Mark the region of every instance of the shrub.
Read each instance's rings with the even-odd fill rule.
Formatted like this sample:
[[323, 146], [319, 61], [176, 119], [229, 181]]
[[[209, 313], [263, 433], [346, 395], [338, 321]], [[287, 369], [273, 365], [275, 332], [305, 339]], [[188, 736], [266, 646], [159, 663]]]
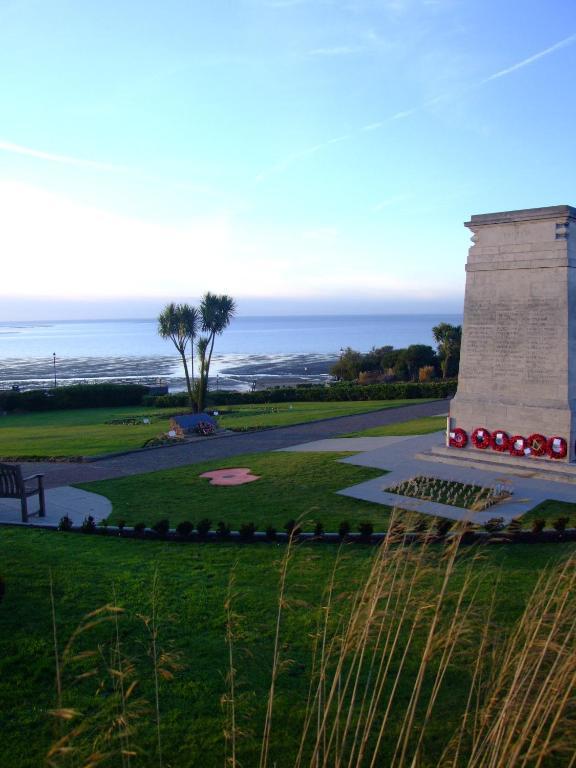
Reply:
[[117, 521], [117, 527], [121, 532], [125, 528], [126, 522], [124, 519], [121, 519]]
[[562, 516], [555, 520], [552, 524], [553, 528], [558, 532], [562, 532], [566, 530], [569, 522], [569, 517]]
[[520, 520], [515, 518], [510, 521], [507, 527], [506, 531], [512, 535], [519, 534], [522, 530], [522, 524]]
[[81, 531], [85, 533], [94, 533], [96, 529], [96, 524], [93, 515], [89, 515], [85, 517], [81, 525]]
[[449, 532], [453, 525], [453, 521], [449, 519], [445, 518], [439, 518], [434, 522], [434, 527], [438, 536], [443, 537]]
[[152, 528], [157, 534], [161, 536], [166, 536], [169, 532], [170, 528], [169, 519], [162, 519], [153, 524]]
[[435, 369], [433, 365], [428, 365], [420, 368], [418, 374], [418, 379], [420, 383], [429, 382], [435, 377]]
[[197, 533], [199, 537], [204, 538], [207, 536], [211, 529], [212, 525], [212, 521], [207, 518], [203, 518], [198, 522], [197, 527]]
[[231, 531], [230, 525], [222, 521], [218, 521], [216, 528], [216, 534], [221, 538], [226, 538], [230, 535]]
[[340, 523], [338, 530], [338, 534], [342, 540], [344, 539], [350, 534], [351, 528], [350, 524], [346, 519]]
[[33, 412], [70, 409], [140, 405], [148, 391], [147, 387], [139, 385], [101, 384], [61, 386], [47, 390], [32, 390], [21, 392], [10, 391], [0, 394], [0, 410], [12, 411], [16, 410]]
[[146, 528], [147, 527], [145, 522], [137, 522], [133, 527], [134, 534], [140, 536], [143, 534]]
[[249, 540], [253, 538], [256, 530], [255, 524], [251, 522], [243, 524], [239, 526], [239, 535], [241, 539], [245, 540]]
[[486, 531], [490, 533], [498, 532], [504, 529], [505, 525], [503, 517], [494, 517], [486, 521], [483, 526]]
[[293, 537], [295, 538], [299, 535], [301, 531], [301, 527], [294, 519], [290, 519], [285, 523], [284, 528], [289, 537]]
[[[457, 379], [450, 380], [437, 380], [422, 383], [400, 382], [360, 385], [345, 383], [339, 383], [328, 386], [296, 387], [281, 387], [253, 392], [220, 391], [209, 393], [208, 398], [211, 406], [250, 404], [263, 404], [289, 402], [313, 402], [381, 400], [432, 398], [444, 398], [454, 395], [457, 385]], [[160, 408], [174, 408], [187, 406], [187, 397], [185, 392], [171, 395], [164, 395], [146, 399], [145, 404]]]
[[179, 536], [183, 538], [186, 538], [190, 536], [194, 528], [193, 522], [187, 521], [182, 521], [176, 526], [176, 531]]
[[58, 530], [63, 531], [68, 531], [72, 529], [72, 521], [68, 515], [65, 515], [59, 519]]
[[541, 518], [540, 518], [533, 520], [532, 527], [532, 533], [541, 533], [544, 529], [546, 525], [546, 520]]
[[270, 525], [266, 527], [265, 531], [266, 537], [269, 540], [275, 540], [277, 537], [277, 531], [275, 527]]
[[315, 523], [314, 530], [314, 536], [318, 538], [319, 538], [323, 536], [325, 531], [324, 526], [322, 522], [319, 521]]
[[358, 530], [362, 538], [370, 538], [373, 534], [374, 530], [374, 526], [371, 522], [365, 521], [367, 522], [361, 522], [358, 527]]

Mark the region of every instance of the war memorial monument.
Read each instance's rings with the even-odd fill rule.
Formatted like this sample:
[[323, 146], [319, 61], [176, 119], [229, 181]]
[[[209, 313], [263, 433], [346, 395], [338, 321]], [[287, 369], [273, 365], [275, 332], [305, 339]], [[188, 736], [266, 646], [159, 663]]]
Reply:
[[450, 407], [446, 452], [488, 460], [554, 467], [576, 462], [576, 208], [562, 205], [549, 207], [475, 215], [465, 224], [473, 233], [467, 266], [463, 331], [458, 388]]

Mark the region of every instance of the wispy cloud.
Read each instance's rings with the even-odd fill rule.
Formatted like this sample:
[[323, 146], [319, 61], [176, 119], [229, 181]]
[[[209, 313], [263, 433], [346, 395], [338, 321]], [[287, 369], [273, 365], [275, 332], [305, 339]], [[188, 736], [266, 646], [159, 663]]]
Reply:
[[398, 203], [408, 200], [412, 196], [405, 194], [395, 195], [383, 200], [372, 206], [371, 210], [374, 212], [378, 212], [385, 209], [390, 207]]
[[545, 57], [558, 50], [568, 46], [576, 42], [576, 32], [568, 37], [545, 49], [504, 69], [498, 71], [481, 81], [480, 85], [487, 83], [506, 76], [535, 62]]
[[[500, 70], [479, 81], [464, 88], [457, 93], [449, 93], [441, 94], [413, 107], [399, 111], [383, 119], [366, 124], [352, 133], [333, 138], [298, 152], [294, 153], [257, 175], [255, 182], [259, 183], [278, 173], [285, 171], [295, 163], [320, 151], [334, 144], [354, 138], [363, 133], [379, 130], [390, 123], [408, 118], [437, 104], [460, 98], [474, 90], [496, 80], [509, 75], [551, 54], [576, 42], [576, 32], [551, 46], [528, 57], [506, 68]], [[377, 205], [373, 210], [381, 210]], [[380, 208], [386, 207], [387, 203]]]
[[319, 56], [330, 57], [351, 55], [362, 51], [364, 49], [360, 46], [348, 45], [339, 45], [341, 46], [323, 47], [316, 48], [308, 51], [308, 55], [313, 56]]
[[59, 163], [73, 166], [91, 168], [102, 170], [118, 170], [120, 166], [115, 166], [110, 164], [78, 158], [66, 155], [51, 153], [10, 142], [0, 139], [0, 151], [32, 157], [46, 161]]

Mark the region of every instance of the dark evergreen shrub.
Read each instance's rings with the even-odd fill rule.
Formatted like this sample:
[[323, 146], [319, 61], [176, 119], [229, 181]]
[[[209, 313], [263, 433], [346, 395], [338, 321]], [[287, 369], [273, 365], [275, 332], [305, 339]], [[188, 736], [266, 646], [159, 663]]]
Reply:
[[565, 516], [561, 516], [556, 520], [552, 524], [553, 528], [558, 532], [562, 532], [566, 530], [569, 522], [569, 518]]
[[340, 523], [338, 530], [338, 534], [341, 539], [345, 539], [350, 533], [351, 529], [350, 523], [346, 520]]
[[544, 519], [538, 518], [533, 521], [532, 526], [532, 533], [541, 533], [544, 529], [546, 525], [546, 520]]
[[178, 535], [183, 538], [186, 538], [190, 536], [194, 528], [193, 523], [189, 521], [181, 521], [176, 527], [176, 531]]
[[133, 531], [135, 535], [140, 536], [145, 532], [146, 528], [147, 527], [145, 522], [137, 522], [133, 527]]
[[231, 530], [230, 525], [222, 521], [218, 521], [216, 528], [216, 533], [218, 537], [222, 538], [226, 538], [230, 536]]
[[169, 519], [161, 519], [152, 525], [152, 530], [154, 530], [157, 534], [161, 536], [166, 536], [169, 532], [170, 528]]
[[267, 540], [275, 540], [277, 537], [277, 531], [275, 527], [273, 526], [267, 526], [265, 530]]
[[314, 527], [314, 536], [318, 538], [322, 537], [324, 534], [325, 530], [323, 522], [317, 521]]
[[505, 526], [504, 519], [503, 517], [493, 517], [484, 523], [484, 528], [487, 532], [492, 533], [498, 532], [503, 530]]
[[63, 531], [68, 531], [72, 529], [72, 521], [68, 515], [65, 515], [60, 518], [58, 526], [58, 530]]
[[198, 522], [197, 527], [197, 533], [199, 537], [203, 538], [207, 536], [211, 529], [212, 525], [212, 521], [207, 518], [203, 518]]
[[285, 523], [284, 528], [289, 537], [291, 536], [295, 538], [300, 534], [301, 530], [300, 526], [294, 519], [290, 519]]
[[96, 525], [94, 517], [91, 515], [87, 515], [89, 516], [85, 517], [81, 525], [81, 530], [85, 533], [94, 533], [96, 529]]
[[373, 535], [374, 529], [374, 525], [370, 522], [366, 521], [362, 522], [358, 525], [358, 531], [363, 538], [369, 538]]
[[253, 538], [256, 531], [256, 527], [254, 523], [251, 522], [240, 525], [239, 532], [240, 538], [244, 540], [249, 540]]
[[439, 518], [434, 522], [434, 527], [437, 535], [443, 537], [447, 535], [447, 534], [453, 526], [453, 521], [447, 518]]

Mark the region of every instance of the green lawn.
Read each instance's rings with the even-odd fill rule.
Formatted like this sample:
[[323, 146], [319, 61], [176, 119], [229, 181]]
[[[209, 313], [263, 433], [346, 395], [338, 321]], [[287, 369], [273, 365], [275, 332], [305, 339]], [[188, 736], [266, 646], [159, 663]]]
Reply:
[[224, 406], [218, 407], [220, 425], [228, 429], [239, 430], [283, 426], [342, 416], [360, 414], [373, 411], [433, 401], [433, 399], [420, 399], [416, 400], [362, 401], [277, 403], [266, 405], [250, 405]]
[[[171, 411], [140, 407], [123, 407], [56, 411], [38, 413], [16, 414], [0, 417], [0, 459], [65, 458], [96, 455], [104, 453], [141, 448], [146, 441], [167, 431]], [[248, 405], [221, 407], [219, 422], [223, 428], [237, 430], [283, 426], [336, 416], [349, 415], [413, 404], [413, 400], [304, 403], [269, 405]], [[138, 424], [111, 424], [105, 422], [141, 416]], [[141, 423], [143, 418], [152, 419], [150, 424]]]
[[348, 433], [342, 437], [367, 437], [390, 436], [406, 436], [426, 434], [446, 429], [446, 416], [432, 416], [412, 420], [397, 424], [380, 426], [360, 431]]
[[[125, 478], [93, 482], [78, 486], [108, 497], [113, 504], [112, 523], [122, 519], [129, 525], [143, 521], [149, 526], [161, 518], [168, 518], [172, 527], [184, 519], [197, 523], [202, 517], [211, 519], [214, 525], [221, 520], [228, 522], [235, 531], [241, 523], [254, 522], [260, 531], [272, 524], [280, 531], [288, 520], [304, 516], [306, 529], [311, 529], [319, 519], [329, 531], [337, 530], [341, 521], [348, 520], [355, 530], [360, 521], [370, 520], [377, 530], [386, 530], [391, 508], [337, 495], [335, 491], [383, 475], [382, 470], [355, 466], [336, 462], [346, 453], [309, 453], [271, 452], [243, 456]], [[258, 481], [235, 487], [212, 486], [208, 480], [198, 477], [204, 472], [220, 468], [246, 466], [262, 478]]]
[[[127, 611], [120, 616], [118, 638], [122, 653], [129, 657], [139, 683], [135, 695], [154, 701], [149, 635], [141, 617], [151, 617], [153, 593], [157, 612], [158, 648], [179, 654], [180, 667], [173, 680], [159, 678], [160, 727], [165, 766], [218, 768], [224, 764], [224, 720], [221, 704], [229, 662], [225, 636], [225, 604], [231, 572], [235, 574], [233, 597], [235, 658], [239, 761], [246, 766], [258, 765], [259, 746], [270, 674], [278, 597], [279, 563], [285, 547], [272, 545], [194, 545], [91, 537], [42, 531], [0, 528], [0, 561], [7, 591], [0, 605], [0, 726], [3, 768], [38, 768], [58, 733], [49, 712], [56, 707], [54, 645], [51, 618], [49, 568], [52, 572], [58, 645], [61, 652], [72, 633], [89, 612], [114, 600]], [[437, 766], [442, 746], [458, 723], [480, 637], [483, 611], [494, 599], [495, 638], [502, 638], [522, 611], [528, 595], [544, 567], [575, 550], [569, 545], [505, 545], [487, 547], [473, 567], [483, 581], [477, 593], [478, 616], [470, 615], [476, 629], [464, 635], [448, 672], [424, 743], [426, 758], [422, 765]], [[337, 547], [298, 546], [289, 567], [287, 595], [281, 627], [281, 660], [273, 720], [270, 765], [292, 766], [301, 731], [312, 661], [313, 635], [320, 612], [321, 596], [336, 562]], [[78, 636], [73, 647], [78, 652], [97, 650], [97, 655], [73, 659], [61, 669], [64, 707], [76, 707], [87, 726], [87, 737], [106, 728], [114, 697], [107, 668], [107, 650], [117, 637], [114, 623], [93, 624]], [[371, 548], [344, 547], [336, 573], [335, 597], [344, 612], [351, 595], [370, 564]], [[134, 721], [134, 743], [143, 753], [131, 766], [157, 767], [154, 713], [149, 709]], [[417, 663], [409, 657], [399, 701], [405, 705]], [[460, 581], [473, 553], [466, 549], [454, 580]], [[403, 709], [394, 713], [387, 732], [393, 737], [401, 722]], [[430, 556], [430, 580], [436, 589], [438, 560]], [[92, 677], [77, 677], [87, 664], [98, 673]], [[158, 574], [158, 591], [152, 588], [155, 569]], [[390, 755], [384, 755], [381, 765], [389, 764]], [[85, 764], [61, 761], [58, 765]]]
[[[102, 453], [139, 448], [149, 439], [168, 429], [169, 411], [140, 407], [84, 409], [8, 415], [0, 418], [0, 457], [73, 457], [97, 455]], [[107, 424], [107, 421], [138, 417], [152, 419], [151, 424]]]

